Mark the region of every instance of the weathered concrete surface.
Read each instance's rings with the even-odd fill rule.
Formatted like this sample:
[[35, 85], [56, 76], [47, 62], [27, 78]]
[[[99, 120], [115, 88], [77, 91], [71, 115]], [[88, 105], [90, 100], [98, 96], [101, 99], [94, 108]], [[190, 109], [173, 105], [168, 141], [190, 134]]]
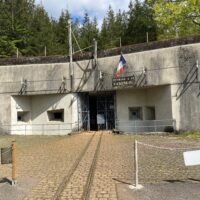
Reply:
[[200, 183], [184, 182], [175, 182], [173, 183], [149, 184], [145, 185], [144, 184], [144, 188], [140, 190], [131, 190], [127, 184], [117, 184], [117, 186], [118, 200], [199, 200], [200, 198], [200, 193], [199, 186], [200, 188]]
[[[60, 135], [70, 133], [73, 128], [77, 127], [78, 114], [77, 109], [77, 101], [76, 94], [50, 94], [48, 95], [43, 95], [21, 96], [13, 96], [11, 99], [11, 121], [12, 129], [11, 134], [15, 134], [28, 135], [33, 134], [37, 135], [44, 134], [53, 135], [58, 134]], [[53, 110], [59, 110], [63, 109], [64, 113], [63, 114], [63, 121], [50, 121], [47, 112]], [[18, 121], [17, 118], [17, 113], [22, 111], [29, 112], [28, 120], [26, 122]], [[24, 125], [28, 128], [25, 130]], [[46, 124], [43, 127], [42, 124]], [[45, 131], [46, 128], [49, 131]]]
[[27, 178], [25, 179], [19, 179], [17, 184], [16, 186], [12, 186], [11, 187], [10, 182], [4, 182], [4, 179], [1, 179], [0, 182], [0, 199], [3, 200], [21, 200], [25, 198], [28, 193], [29, 191], [30, 193], [31, 188], [35, 186], [38, 182], [38, 180], [33, 178]]
[[[163, 121], [163, 125], [167, 125], [168, 121], [169, 120], [173, 118], [172, 113], [171, 91], [171, 89], [170, 85], [166, 86], [161, 86], [143, 89], [127, 90], [120, 90], [116, 92], [117, 115], [117, 119], [122, 120], [121, 124], [119, 121], [119, 127], [118, 125], [119, 130], [122, 130], [128, 132], [132, 132], [132, 131], [134, 127], [131, 127], [131, 125], [134, 126], [134, 122], [129, 119], [129, 108], [134, 107], [141, 107], [142, 109], [143, 120], [147, 120], [146, 117], [147, 117], [147, 113], [145, 113], [145, 108], [148, 107], [154, 107], [155, 109], [155, 119], [158, 120], [166, 120], [167, 122]], [[149, 122], [149, 123], [145, 125], [153, 126], [154, 125]], [[155, 127], [149, 127], [149, 131], [153, 131], [151, 130]]]
[[[200, 44], [193, 44], [189, 45], [167, 48], [129, 54], [124, 55], [128, 65], [127, 68], [126, 73], [130, 75], [134, 73], [139, 74], [146, 68], [147, 70], [147, 85], [151, 86], [154, 85], [162, 85], [176, 83], [182, 81], [187, 72], [195, 63], [197, 59], [200, 59], [199, 52], [200, 54]], [[21, 86], [21, 81], [24, 77], [28, 82], [27, 93], [43, 94], [47, 92], [57, 92], [61, 83], [64, 75], [67, 79], [66, 89], [70, 89], [69, 78], [69, 63], [56, 63], [54, 64], [42, 64], [3, 66], [0, 69], [1, 73], [0, 78], [2, 86], [0, 92], [5, 92], [18, 93]], [[95, 70], [98, 69], [103, 71], [105, 76], [111, 77], [113, 75], [119, 60], [119, 56], [115, 56], [111, 57], [107, 57], [98, 59], [97, 69], [91, 59], [74, 63], [74, 91], [80, 90], [83, 91], [92, 91], [95, 85], [94, 78]], [[110, 85], [105, 85], [105, 88], [112, 89]]]

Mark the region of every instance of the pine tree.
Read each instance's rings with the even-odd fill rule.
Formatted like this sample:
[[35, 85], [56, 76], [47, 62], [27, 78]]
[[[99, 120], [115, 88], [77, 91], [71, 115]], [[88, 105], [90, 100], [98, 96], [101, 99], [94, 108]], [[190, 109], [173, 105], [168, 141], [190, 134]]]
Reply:
[[7, 44], [12, 46], [9, 47], [7, 48], [13, 51], [8, 52], [8, 55], [14, 55], [14, 49], [18, 48], [21, 53], [24, 54], [24, 50], [27, 46], [28, 44], [30, 23], [32, 15], [32, 13], [34, 5], [34, 1], [20, 0], [13, 0], [11, 1], [1, 1], [0, 3], [2, 12], [3, 11], [0, 16], [3, 20], [1, 24], [1, 29], [0, 34], [1, 40], [6, 39]]
[[146, 42], [146, 34], [148, 31], [149, 35], [149, 40], [151, 41], [156, 39], [156, 25], [153, 19], [152, 12], [152, 11], [148, 5], [147, 6], [145, 2], [142, 3], [138, 0], [136, 0], [134, 5], [132, 1], [130, 1], [128, 15], [128, 22], [127, 29], [125, 35], [125, 42], [126, 44], [135, 43], [141, 43]]
[[107, 35], [109, 42], [108, 47], [113, 47], [115, 46], [115, 42], [116, 36], [115, 38], [116, 33], [115, 20], [115, 15], [113, 10], [111, 6], [110, 5], [107, 13], [107, 22], [108, 22], [107, 26], [108, 30], [107, 34], [109, 35]]
[[120, 9], [116, 15], [110, 5], [106, 16], [103, 20], [100, 36], [100, 47], [104, 49], [116, 47], [119, 47], [120, 45], [120, 39], [123, 43], [125, 33], [127, 26], [127, 15], [125, 12], [121, 12], [121, 10]]
[[82, 48], [84, 48], [92, 45], [94, 39], [98, 39], [98, 35], [97, 20], [98, 19], [94, 18], [93, 21], [91, 21], [87, 12], [86, 12], [84, 16], [83, 23], [82, 27], [80, 31], [81, 31], [81, 39], [80, 43]]
[[68, 43], [68, 22], [70, 18], [70, 15], [68, 11], [66, 9], [64, 12], [63, 10], [57, 24], [56, 31], [57, 48], [57, 52], [58, 54], [67, 55], [68, 53], [69, 46]]
[[124, 42], [125, 32], [127, 28], [127, 16], [125, 12], [121, 12], [121, 11], [120, 9], [116, 15], [115, 28], [115, 46], [119, 46], [120, 44], [120, 39], [122, 44], [122, 46]]
[[[119, 18], [117, 22], [116, 23], [116, 19], [115, 14], [111, 6], [109, 6], [106, 17], [103, 20], [102, 26], [101, 29], [100, 40], [101, 38], [100, 46], [105, 49], [115, 47], [120, 45], [118, 45], [117, 45], [117, 41], [119, 41], [119, 32], [116, 31], [118, 31], [117, 29], [120, 22], [119, 23]], [[119, 42], [118, 43], [119, 44]]]
[[29, 52], [27, 53], [34, 55], [44, 55], [44, 50], [46, 45], [48, 51], [48, 49], [51, 43], [51, 22], [49, 18], [47, 13], [41, 5], [39, 5], [35, 8], [33, 20], [31, 26], [31, 39], [30, 43], [31, 47]]
[[106, 49], [108, 45], [109, 41], [108, 36], [108, 23], [106, 18], [104, 18], [103, 21], [101, 28], [100, 37], [99, 45], [100, 49]]

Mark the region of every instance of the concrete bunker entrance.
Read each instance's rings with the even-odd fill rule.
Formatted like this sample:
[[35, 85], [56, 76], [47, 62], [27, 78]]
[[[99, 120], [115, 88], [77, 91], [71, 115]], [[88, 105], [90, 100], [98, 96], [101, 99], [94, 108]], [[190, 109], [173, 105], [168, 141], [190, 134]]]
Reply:
[[115, 93], [113, 92], [106, 92], [102, 93], [87, 93], [86, 96], [84, 103], [84, 106], [82, 106], [82, 114], [81, 116], [82, 120], [82, 125], [83, 129], [88, 130], [96, 131], [99, 130], [110, 130], [115, 128]]
[[112, 93], [102, 93], [104, 94], [89, 95], [89, 102], [90, 120], [90, 130], [110, 130], [115, 128], [115, 109], [114, 94]]

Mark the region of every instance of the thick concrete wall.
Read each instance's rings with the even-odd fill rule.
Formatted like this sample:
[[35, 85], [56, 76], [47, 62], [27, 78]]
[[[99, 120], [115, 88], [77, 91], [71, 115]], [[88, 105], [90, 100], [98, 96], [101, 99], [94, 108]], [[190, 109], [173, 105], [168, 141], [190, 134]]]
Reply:
[[[192, 44], [194, 45], [189, 45], [174, 47], [163, 49], [152, 50], [147, 52], [142, 52], [129, 54], [125, 54], [124, 56], [127, 62], [126, 75], [137, 75], [141, 74], [143, 69], [146, 68], [147, 70], [147, 85], [151, 86], [156, 85], [174, 84], [178, 82], [183, 81], [183, 77], [179, 74], [186, 72], [195, 64], [197, 59], [200, 60], [200, 44]], [[98, 61], [99, 67], [97, 68], [109, 74], [113, 75], [116, 67], [117, 67], [119, 56], [113, 56], [115, 57], [103, 58], [99, 59]]]
[[193, 46], [187, 46], [187, 48], [181, 47], [178, 53], [178, 61], [179, 67], [178, 71], [176, 75], [176, 82], [175, 80], [171, 87], [172, 89], [172, 103], [173, 117], [176, 121], [177, 130], [200, 130], [200, 124], [199, 126], [200, 118], [200, 77], [200, 64], [197, 69], [196, 60], [200, 61], [200, 49], [198, 45], [197, 48], [193, 48]]
[[[26, 94], [38, 94], [61, 93], [66, 93], [71, 90], [69, 72], [69, 63], [60, 63], [58, 64], [40, 64], [24, 65], [2, 66], [0, 68], [0, 79], [2, 87], [0, 89], [0, 93], [5, 93], [16, 94], [20, 93], [22, 85], [22, 80], [25, 79], [27, 80]], [[92, 61], [81, 61], [80, 64], [75, 62], [73, 63], [74, 67], [74, 78], [73, 85], [74, 91], [90, 91], [94, 89], [94, 71], [90, 69], [92, 69]], [[67, 78], [65, 79], [65, 91], [61, 90], [63, 86], [63, 77]]]
[[[129, 115], [128, 108], [131, 107], [142, 107], [144, 113], [144, 107], [149, 106], [155, 107], [155, 112], [156, 120], [159, 120], [172, 119], [171, 97], [171, 91], [170, 86], [160, 86], [162, 87], [157, 87], [139, 90], [138, 89], [134, 90], [123, 90], [117, 91], [116, 95], [117, 113], [117, 119], [121, 121], [129, 121]], [[143, 112], [143, 118], [145, 121], [145, 115]]]
[[[122, 131], [129, 132], [144, 132], [148, 131], [152, 132], [157, 131], [164, 131], [166, 127], [173, 126], [172, 114], [171, 93], [171, 89], [170, 85], [166, 86], [160, 86], [146, 89], [124, 90], [117, 91], [116, 95], [117, 113], [117, 128]], [[131, 120], [129, 117], [129, 109], [134, 107], [142, 107], [142, 120]], [[155, 119], [149, 119], [148, 107], [155, 108]]]
[[11, 102], [10, 95], [4, 94], [6, 95], [0, 95], [0, 124], [6, 124], [10, 123], [11, 119], [11, 105], [10, 107]]
[[[187, 72], [190, 67], [199, 59], [200, 61], [200, 44], [193, 44], [179, 47], [174, 47], [129, 54], [125, 54], [124, 56], [127, 62], [126, 75], [140, 75], [145, 67], [147, 70], [147, 86], [171, 84], [182, 81], [183, 78], [181, 74]], [[28, 82], [27, 89], [27, 93], [32, 94], [59, 93], [59, 88], [61, 85], [63, 76], [67, 77], [66, 84], [66, 92], [69, 92], [70, 88], [69, 71], [69, 63], [58, 63], [56, 64], [41, 64], [6, 66], [0, 66], [0, 79], [2, 86], [0, 89], [0, 93], [10, 92], [13, 93], [19, 93], [21, 86], [21, 80], [25, 78]], [[87, 60], [73, 63], [74, 73], [74, 92], [81, 91], [93, 91], [96, 83], [98, 81], [96, 77], [97, 70], [101, 70], [104, 74], [105, 79], [109, 79], [110, 81], [108, 86], [105, 82], [104, 88], [113, 89], [110, 83], [119, 61], [119, 56], [115, 56], [111, 57], [99, 58], [96, 67], [93, 60]]]
[[[72, 94], [51, 94], [49, 95], [45, 95], [23, 96], [13, 96], [11, 100], [11, 106], [12, 112], [11, 116], [12, 134], [42, 134], [45, 132], [50, 135], [58, 135], [70, 133], [72, 129], [77, 128], [77, 122], [78, 118], [76, 110], [77, 106], [76, 96]], [[50, 121], [48, 117], [48, 111], [57, 110], [61, 109], [65, 110], [64, 111], [64, 121]], [[26, 111], [30, 112], [30, 120], [26, 122], [18, 121], [17, 118], [17, 111]]]
[[[177, 128], [185, 130], [193, 129], [196, 130], [200, 129], [199, 124], [200, 111], [199, 108], [200, 103], [199, 86], [198, 82], [200, 76], [200, 72], [195, 72], [194, 64], [198, 59], [200, 63], [200, 44], [194, 44], [154, 50], [136, 53], [126, 54], [124, 56], [127, 62], [127, 67], [125, 75], [134, 75], [139, 76], [145, 67], [147, 69], [146, 76], [147, 83], [143, 87], [150, 87], [153, 89], [144, 90], [140, 88], [133, 96], [137, 94], [134, 101], [139, 101], [147, 105], [150, 102], [154, 102], [161, 110], [166, 109], [166, 114], [156, 114], [156, 117], [163, 119], [168, 116], [177, 120]], [[0, 80], [1, 84], [0, 91], [0, 100], [1, 104], [0, 117], [0, 122], [4, 124], [9, 124], [12, 122], [13, 114], [11, 111], [11, 96], [22, 95], [37, 95], [34, 97], [26, 97], [31, 99], [31, 107], [34, 99], [37, 106], [41, 100], [42, 107], [48, 109], [48, 102], [54, 101], [59, 101], [58, 96], [49, 100], [45, 97], [41, 96], [40, 100], [36, 99], [38, 95], [55, 94], [64, 94], [71, 93], [69, 74], [69, 63], [56, 63], [54, 64], [38, 64], [22, 65], [0, 66]], [[119, 60], [119, 56], [99, 58], [96, 66], [93, 60], [87, 60], [73, 63], [74, 69], [74, 73], [73, 92], [94, 92], [95, 88], [98, 83], [99, 69], [103, 72], [104, 76], [102, 82], [102, 86], [97, 90], [117, 90], [118, 94], [118, 89], [112, 88], [112, 79]], [[71, 122], [76, 122], [77, 100], [75, 97], [73, 107], [74, 112], [69, 113]], [[153, 86], [160, 86], [162, 85], [171, 85], [171, 90], [167, 89], [162, 90], [155, 89], [156, 93], [150, 92], [154, 90]], [[21, 91], [22, 87], [21, 80], [27, 79], [27, 85], [25, 89]], [[63, 77], [66, 77], [65, 86], [63, 91]], [[198, 79], [194, 80], [195, 73], [198, 73]], [[166, 104], [171, 97], [172, 104]], [[168, 109], [172, 114], [165, 108], [171, 105], [172, 109]], [[36, 114], [35, 120], [39, 120], [40, 116]], [[123, 95], [124, 91], [120, 89], [119, 94]], [[68, 100], [66, 100], [65, 109], [68, 104]], [[124, 103], [119, 100], [118, 104]], [[158, 94], [163, 93], [162, 97]], [[193, 82], [190, 84], [185, 84], [189, 82]], [[160, 113], [164, 112], [157, 111]]]
[[172, 119], [172, 110], [171, 93], [171, 86], [169, 85], [167, 86], [159, 86], [154, 88], [150, 88], [146, 90], [147, 96], [146, 102], [146, 106], [155, 106], [155, 112], [156, 110], [155, 116], [156, 114], [156, 120], [165, 120]]
[[173, 118], [176, 119], [176, 124], [177, 130], [181, 130], [185, 131], [190, 130], [200, 130], [200, 123], [199, 125], [200, 119], [200, 91], [199, 84], [192, 84], [184, 93], [180, 98], [177, 98], [177, 97], [176, 93], [179, 87], [178, 85], [173, 85], [172, 88], [172, 102]]

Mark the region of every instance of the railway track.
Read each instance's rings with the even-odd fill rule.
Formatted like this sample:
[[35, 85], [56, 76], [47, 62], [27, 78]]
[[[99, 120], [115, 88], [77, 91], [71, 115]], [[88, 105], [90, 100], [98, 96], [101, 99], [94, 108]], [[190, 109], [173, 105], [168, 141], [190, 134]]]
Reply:
[[89, 200], [90, 196], [91, 187], [93, 182], [94, 174], [99, 153], [103, 134], [102, 132], [100, 133], [94, 133], [89, 140], [80, 155], [77, 159], [72, 167], [59, 186], [52, 200], [59, 200], [71, 198], [76, 199]]

